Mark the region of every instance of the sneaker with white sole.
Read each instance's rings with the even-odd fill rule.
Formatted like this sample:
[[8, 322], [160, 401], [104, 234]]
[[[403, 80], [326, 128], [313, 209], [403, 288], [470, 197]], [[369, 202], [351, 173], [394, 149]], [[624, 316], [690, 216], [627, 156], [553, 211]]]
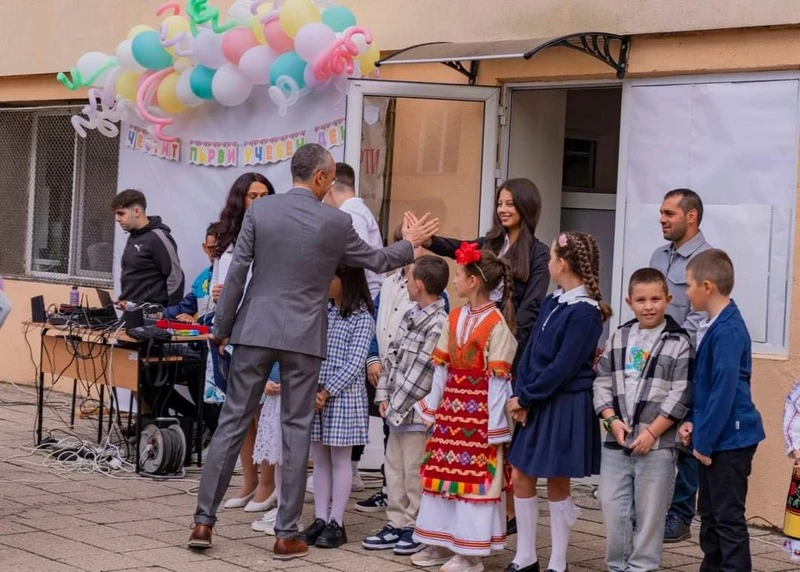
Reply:
[[420, 567], [426, 567], [441, 566], [453, 558], [453, 552], [445, 548], [436, 546], [427, 546], [421, 551], [411, 556], [410, 559], [413, 564]]
[[471, 557], [459, 555], [456, 555], [441, 567], [441, 572], [483, 572], [485, 568], [480, 557]]
[[390, 524], [386, 524], [380, 531], [373, 535], [366, 537], [362, 542], [362, 547], [367, 550], [383, 550], [395, 548], [402, 535], [402, 530], [394, 527]]
[[385, 511], [388, 505], [387, 496], [384, 492], [381, 491], [376, 493], [367, 499], [357, 502], [354, 508], [359, 511], [368, 513]]
[[[255, 521], [251, 524], [252, 531], [263, 532], [267, 535], [271, 536], [275, 536], [275, 527], [277, 519], [277, 513], [278, 509], [274, 508], [265, 514], [262, 518]], [[302, 523], [298, 521], [298, 531], [302, 532], [303, 528]]]
[[408, 556], [418, 553], [426, 547], [422, 543], [416, 542], [413, 538], [413, 528], [409, 527], [402, 529], [399, 540], [397, 542], [393, 550], [395, 555]]

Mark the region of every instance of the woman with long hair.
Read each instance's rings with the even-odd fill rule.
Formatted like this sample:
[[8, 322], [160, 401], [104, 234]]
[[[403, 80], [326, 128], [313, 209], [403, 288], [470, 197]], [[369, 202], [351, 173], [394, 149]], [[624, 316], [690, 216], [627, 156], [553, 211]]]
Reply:
[[[269, 179], [258, 173], [248, 172], [239, 176], [229, 190], [225, 205], [220, 215], [216, 240], [216, 248], [211, 283], [212, 300], [216, 302], [219, 297], [245, 213], [254, 200], [276, 193]], [[259, 512], [266, 511], [276, 505], [274, 475], [274, 466], [262, 462], [259, 467], [252, 462], [257, 432], [258, 411], [251, 422], [240, 455], [244, 480], [241, 487], [225, 504], [225, 508], [243, 508], [248, 512]], [[212, 373], [207, 375], [205, 398], [206, 402], [223, 404], [225, 397], [224, 388], [217, 383], [221, 376], [215, 375], [211, 366]]]

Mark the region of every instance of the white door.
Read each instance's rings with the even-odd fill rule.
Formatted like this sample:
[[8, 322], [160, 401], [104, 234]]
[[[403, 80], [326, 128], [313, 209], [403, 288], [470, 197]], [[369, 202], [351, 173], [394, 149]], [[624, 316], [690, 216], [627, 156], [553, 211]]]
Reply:
[[[402, 221], [404, 211], [410, 210], [420, 215], [429, 212], [440, 219], [440, 235], [470, 240], [483, 234], [491, 227], [494, 207], [499, 114], [499, 89], [473, 86], [382, 81], [351, 80], [348, 91], [344, 161], [353, 167], [357, 175], [357, 190], [379, 220], [385, 242], [391, 243], [394, 230]], [[380, 420], [371, 417], [370, 440], [360, 466], [364, 469], [378, 469], [383, 460], [382, 427]], [[452, 303], [459, 303], [451, 294]]]

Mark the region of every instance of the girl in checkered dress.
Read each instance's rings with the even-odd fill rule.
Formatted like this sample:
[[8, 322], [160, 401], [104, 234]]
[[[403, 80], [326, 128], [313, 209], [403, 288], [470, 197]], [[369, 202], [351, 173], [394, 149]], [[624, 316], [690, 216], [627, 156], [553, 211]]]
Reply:
[[364, 445], [368, 443], [368, 410], [366, 386], [364, 380], [367, 354], [375, 331], [372, 302], [363, 270], [340, 266], [333, 279], [329, 290], [327, 359], [322, 364], [313, 426], [311, 447], [314, 470], [313, 482], [316, 518], [314, 522], [301, 536], [308, 544], [323, 548], [337, 548], [347, 541], [343, 523], [344, 510], [352, 487], [352, 471], [351, 456], [353, 446]]

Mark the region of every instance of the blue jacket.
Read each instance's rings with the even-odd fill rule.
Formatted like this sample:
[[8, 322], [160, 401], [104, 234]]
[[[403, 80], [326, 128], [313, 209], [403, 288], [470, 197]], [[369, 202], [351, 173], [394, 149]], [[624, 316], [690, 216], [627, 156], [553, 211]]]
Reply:
[[694, 407], [691, 419], [694, 425], [692, 437], [694, 449], [705, 456], [711, 456], [715, 452], [739, 449], [756, 445], [765, 438], [761, 417], [752, 400], [750, 383], [751, 379], [751, 340], [745, 324], [735, 303], [731, 301], [729, 305], [721, 312], [703, 337], [697, 350], [694, 365]]

